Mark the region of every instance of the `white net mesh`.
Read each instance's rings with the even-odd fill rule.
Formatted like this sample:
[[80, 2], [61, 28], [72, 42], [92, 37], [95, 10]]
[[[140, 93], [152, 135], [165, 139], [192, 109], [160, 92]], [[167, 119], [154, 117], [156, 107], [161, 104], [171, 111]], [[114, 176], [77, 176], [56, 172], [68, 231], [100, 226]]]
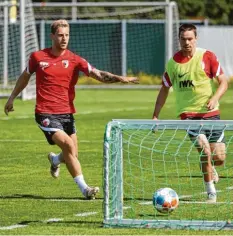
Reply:
[[[16, 1], [5, 1], [4, 3], [0, 3], [0, 42], [0, 52], [4, 52], [0, 54], [0, 96], [8, 96], [12, 89], [18, 77], [21, 73], [21, 56], [24, 52], [26, 60], [23, 64], [26, 65], [29, 56], [33, 51], [38, 50], [38, 43], [36, 30], [35, 25], [35, 21], [32, 7], [31, 0], [25, 0], [25, 14], [24, 18], [25, 26], [25, 33], [24, 37], [25, 41], [25, 47], [21, 49], [20, 26], [20, 10], [19, 5], [16, 4]], [[35, 97], [35, 79], [36, 78], [32, 77], [27, 90], [25, 99]], [[30, 86], [33, 85], [34, 89]]]
[[[40, 48], [51, 47], [51, 41], [49, 36], [51, 22], [56, 19], [62, 18], [70, 20], [71, 33], [69, 45], [69, 49], [88, 60], [93, 66], [99, 69], [122, 75], [131, 74], [137, 75], [141, 73], [144, 75], [155, 76], [161, 76], [164, 70], [165, 61], [167, 60], [167, 40], [168, 20], [167, 9], [168, 5], [162, 2], [161, 5], [152, 3], [145, 6], [136, 5], [124, 6], [119, 3], [115, 5], [108, 6], [102, 5], [94, 6], [82, 3], [74, 5], [70, 4], [58, 3], [31, 4], [31, 0], [25, 1], [25, 46], [24, 50], [25, 54], [25, 64], [27, 61], [30, 53], [38, 49], [38, 40], [40, 43]], [[1, 44], [0, 47], [7, 48], [6, 53], [0, 55], [1, 66], [0, 71], [0, 96], [9, 95], [11, 89], [22, 70], [21, 66], [20, 24], [19, 11], [19, 5], [16, 6], [17, 17], [14, 23], [8, 23], [10, 18], [9, 14], [4, 14], [4, 9], [10, 12], [11, 7], [8, 0], [8, 6], [0, 5], [0, 20], [2, 29], [0, 33]], [[172, 25], [170, 35], [172, 38], [172, 51], [178, 50], [178, 12], [175, 4], [172, 8]], [[23, 99], [35, 98], [35, 78], [32, 77], [29, 84], [23, 93]], [[85, 77], [85, 80], [80, 79], [79, 83], [88, 83]], [[4, 20], [8, 22], [4, 29]]]
[[[104, 179], [105, 191], [105, 222], [107, 226], [148, 227], [161, 227], [185, 229], [219, 229], [232, 226], [229, 222], [233, 210], [232, 183], [232, 169], [233, 163], [231, 158], [233, 150], [232, 147], [232, 133], [233, 125], [231, 121], [174, 121], [124, 120], [116, 120], [107, 126], [105, 138], [105, 175]], [[217, 202], [210, 204], [207, 200], [207, 196], [206, 189], [203, 177], [206, 173], [201, 167], [205, 162], [201, 153], [196, 150], [197, 140], [191, 141], [187, 131], [195, 130], [200, 133], [204, 132], [213, 134], [209, 140], [216, 138], [215, 134], [221, 131], [225, 133], [226, 148], [222, 154], [227, 156], [224, 165], [216, 167], [220, 180], [216, 186], [217, 194]], [[167, 187], [174, 189], [177, 193], [180, 200], [179, 207], [171, 214], [162, 214], [155, 209], [152, 203], [152, 197], [155, 191]], [[215, 151], [210, 155], [214, 156]]]

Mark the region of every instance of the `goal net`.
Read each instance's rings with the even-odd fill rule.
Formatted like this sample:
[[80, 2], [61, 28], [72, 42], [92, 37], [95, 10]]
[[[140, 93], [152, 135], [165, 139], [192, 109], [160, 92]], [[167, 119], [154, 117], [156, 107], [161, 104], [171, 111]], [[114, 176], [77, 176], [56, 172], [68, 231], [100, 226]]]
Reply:
[[[14, 85], [17, 78], [22, 71], [22, 62], [26, 62], [31, 52], [38, 48], [37, 38], [41, 49], [47, 47], [51, 47], [50, 30], [50, 26], [53, 21], [61, 18], [69, 21], [71, 30], [69, 45], [69, 49], [78, 54], [87, 60], [95, 67], [99, 69], [109, 71], [115, 74], [124, 75], [136, 75], [140, 74], [152, 76], [152, 80], [163, 74], [165, 63], [174, 51], [178, 49], [178, 12], [176, 4], [172, 2], [168, 3], [164, 1], [158, 2], [96, 2], [58, 3], [49, 2], [37, 3], [31, 3], [31, 0], [21, 1], [25, 3], [24, 26], [25, 34], [23, 38], [20, 38], [20, 24], [22, 27], [22, 19], [20, 19], [20, 4], [14, 6], [16, 14], [15, 20], [11, 21], [12, 16], [8, 13], [12, 10], [12, 3], [16, 0], [9, 0], [7, 5], [5, 3], [0, 3], [0, 10], [1, 28], [0, 35], [1, 43], [0, 47], [5, 50], [0, 56], [1, 65], [0, 72], [0, 95], [8, 95]], [[29, 99], [35, 97], [35, 78], [33, 77], [23, 94], [23, 99]], [[82, 74], [78, 83], [87, 85], [100, 82], [84, 77]], [[25, 40], [25, 47], [21, 47], [21, 40]]]
[[47, 47], [51, 46], [51, 41], [49, 37], [50, 24], [54, 19], [63, 18], [69, 20], [71, 29], [70, 36], [69, 49], [85, 58], [94, 66], [100, 69], [112, 72], [113, 73], [122, 75], [143, 73], [149, 75], [162, 75], [165, 63], [174, 51], [178, 49], [178, 18], [179, 20], [177, 5], [173, 2], [168, 3], [164, 1], [159, 2], [117, 2], [67, 3], [59, 4], [54, 3], [34, 4], [35, 19], [45, 19], [40, 26], [40, 32], [45, 32], [45, 34], [40, 36], [41, 47]]
[[[37, 34], [35, 25], [35, 21], [31, 0], [26, 0], [22, 2], [24, 3], [23, 7], [20, 3], [23, 1], [9, 0], [0, 2], [0, 52], [1, 50], [0, 59], [0, 97], [5, 97], [9, 96], [15, 84], [17, 79], [24, 69], [26, 65], [28, 58], [32, 52], [39, 49], [38, 45]], [[30, 99], [35, 97], [35, 79], [33, 75], [28, 86], [23, 95], [23, 99]], [[24, 26], [22, 29], [22, 25]]]
[[[233, 121], [175, 121], [129, 120], [114, 120], [106, 126], [104, 145], [104, 227], [130, 227], [153, 228], [192, 229], [232, 229], [233, 195], [233, 162], [232, 158], [233, 150], [232, 137]], [[191, 142], [187, 132], [190, 130], [195, 130], [200, 132], [204, 130], [212, 131], [217, 130], [225, 133], [226, 149], [226, 153], [227, 157], [224, 165], [216, 168], [220, 177], [220, 181], [216, 184], [217, 196], [217, 203], [206, 203], [207, 195], [203, 178], [203, 174], [200, 167], [200, 155], [197, 151], [195, 142]], [[179, 206], [170, 214], [163, 214], [158, 212], [154, 207], [152, 201], [152, 197], [157, 189], [168, 187], [176, 191], [179, 197]]]

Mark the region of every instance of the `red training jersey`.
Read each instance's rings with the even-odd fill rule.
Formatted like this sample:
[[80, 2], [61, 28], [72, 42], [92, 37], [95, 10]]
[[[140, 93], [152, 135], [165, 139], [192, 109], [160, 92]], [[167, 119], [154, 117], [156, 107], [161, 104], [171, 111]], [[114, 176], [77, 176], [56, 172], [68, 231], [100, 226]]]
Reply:
[[63, 55], [59, 56], [54, 56], [51, 52], [51, 48], [47, 48], [42, 50], [32, 53], [29, 59], [26, 71], [30, 74], [36, 73], [36, 104], [35, 111], [36, 113], [59, 114], [68, 114], [76, 112], [73, 102], [75, 95], [75, 86], [78, 80], [78, 77], [80, 70], [88, 76], [93, 68], [86, 60], [68, 50], [65, 51]]

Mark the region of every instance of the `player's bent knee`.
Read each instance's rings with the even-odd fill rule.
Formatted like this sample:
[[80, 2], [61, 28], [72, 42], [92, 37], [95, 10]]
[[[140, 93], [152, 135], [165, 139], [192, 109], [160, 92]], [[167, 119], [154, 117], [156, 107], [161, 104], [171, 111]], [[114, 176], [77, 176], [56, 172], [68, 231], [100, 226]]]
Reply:
[[65, 141], [63, 144], [62, 150], [68, 152], [72, 152], [72, 154], [75, 150], [75, 146], [72, 141], [68, 140], [70, 141]]
[[58, 142], [56, 142], [59, 147], [61, 148], [64, 153], [74, 153], [76, 152], [76, 148], [71, 138], [67, 136], [68, 137], [64, 137], [63, 135], [63, 137], [58, 140], [59, 139], [55, 140]]

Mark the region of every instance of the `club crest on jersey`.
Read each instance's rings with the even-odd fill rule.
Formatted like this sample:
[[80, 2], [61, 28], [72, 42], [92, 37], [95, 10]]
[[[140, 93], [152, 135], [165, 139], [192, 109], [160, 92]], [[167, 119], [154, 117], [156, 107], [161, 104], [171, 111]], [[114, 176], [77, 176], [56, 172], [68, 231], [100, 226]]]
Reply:
[[43, 61], [39, 62], [39, 65], [42, 70], [46, 69], [45, 68], [49, 67], [49, 63], [48, 62], [44, 62]]
[[68, 68], [69, 64], [69, 61], [67, 60], [62, 60], [62, 64], [64, 68]]
[[49, 126], [50, 122], [51, 121], [47, 118], [43, 120], [42, 123], [44, 127], [45, 127]]

